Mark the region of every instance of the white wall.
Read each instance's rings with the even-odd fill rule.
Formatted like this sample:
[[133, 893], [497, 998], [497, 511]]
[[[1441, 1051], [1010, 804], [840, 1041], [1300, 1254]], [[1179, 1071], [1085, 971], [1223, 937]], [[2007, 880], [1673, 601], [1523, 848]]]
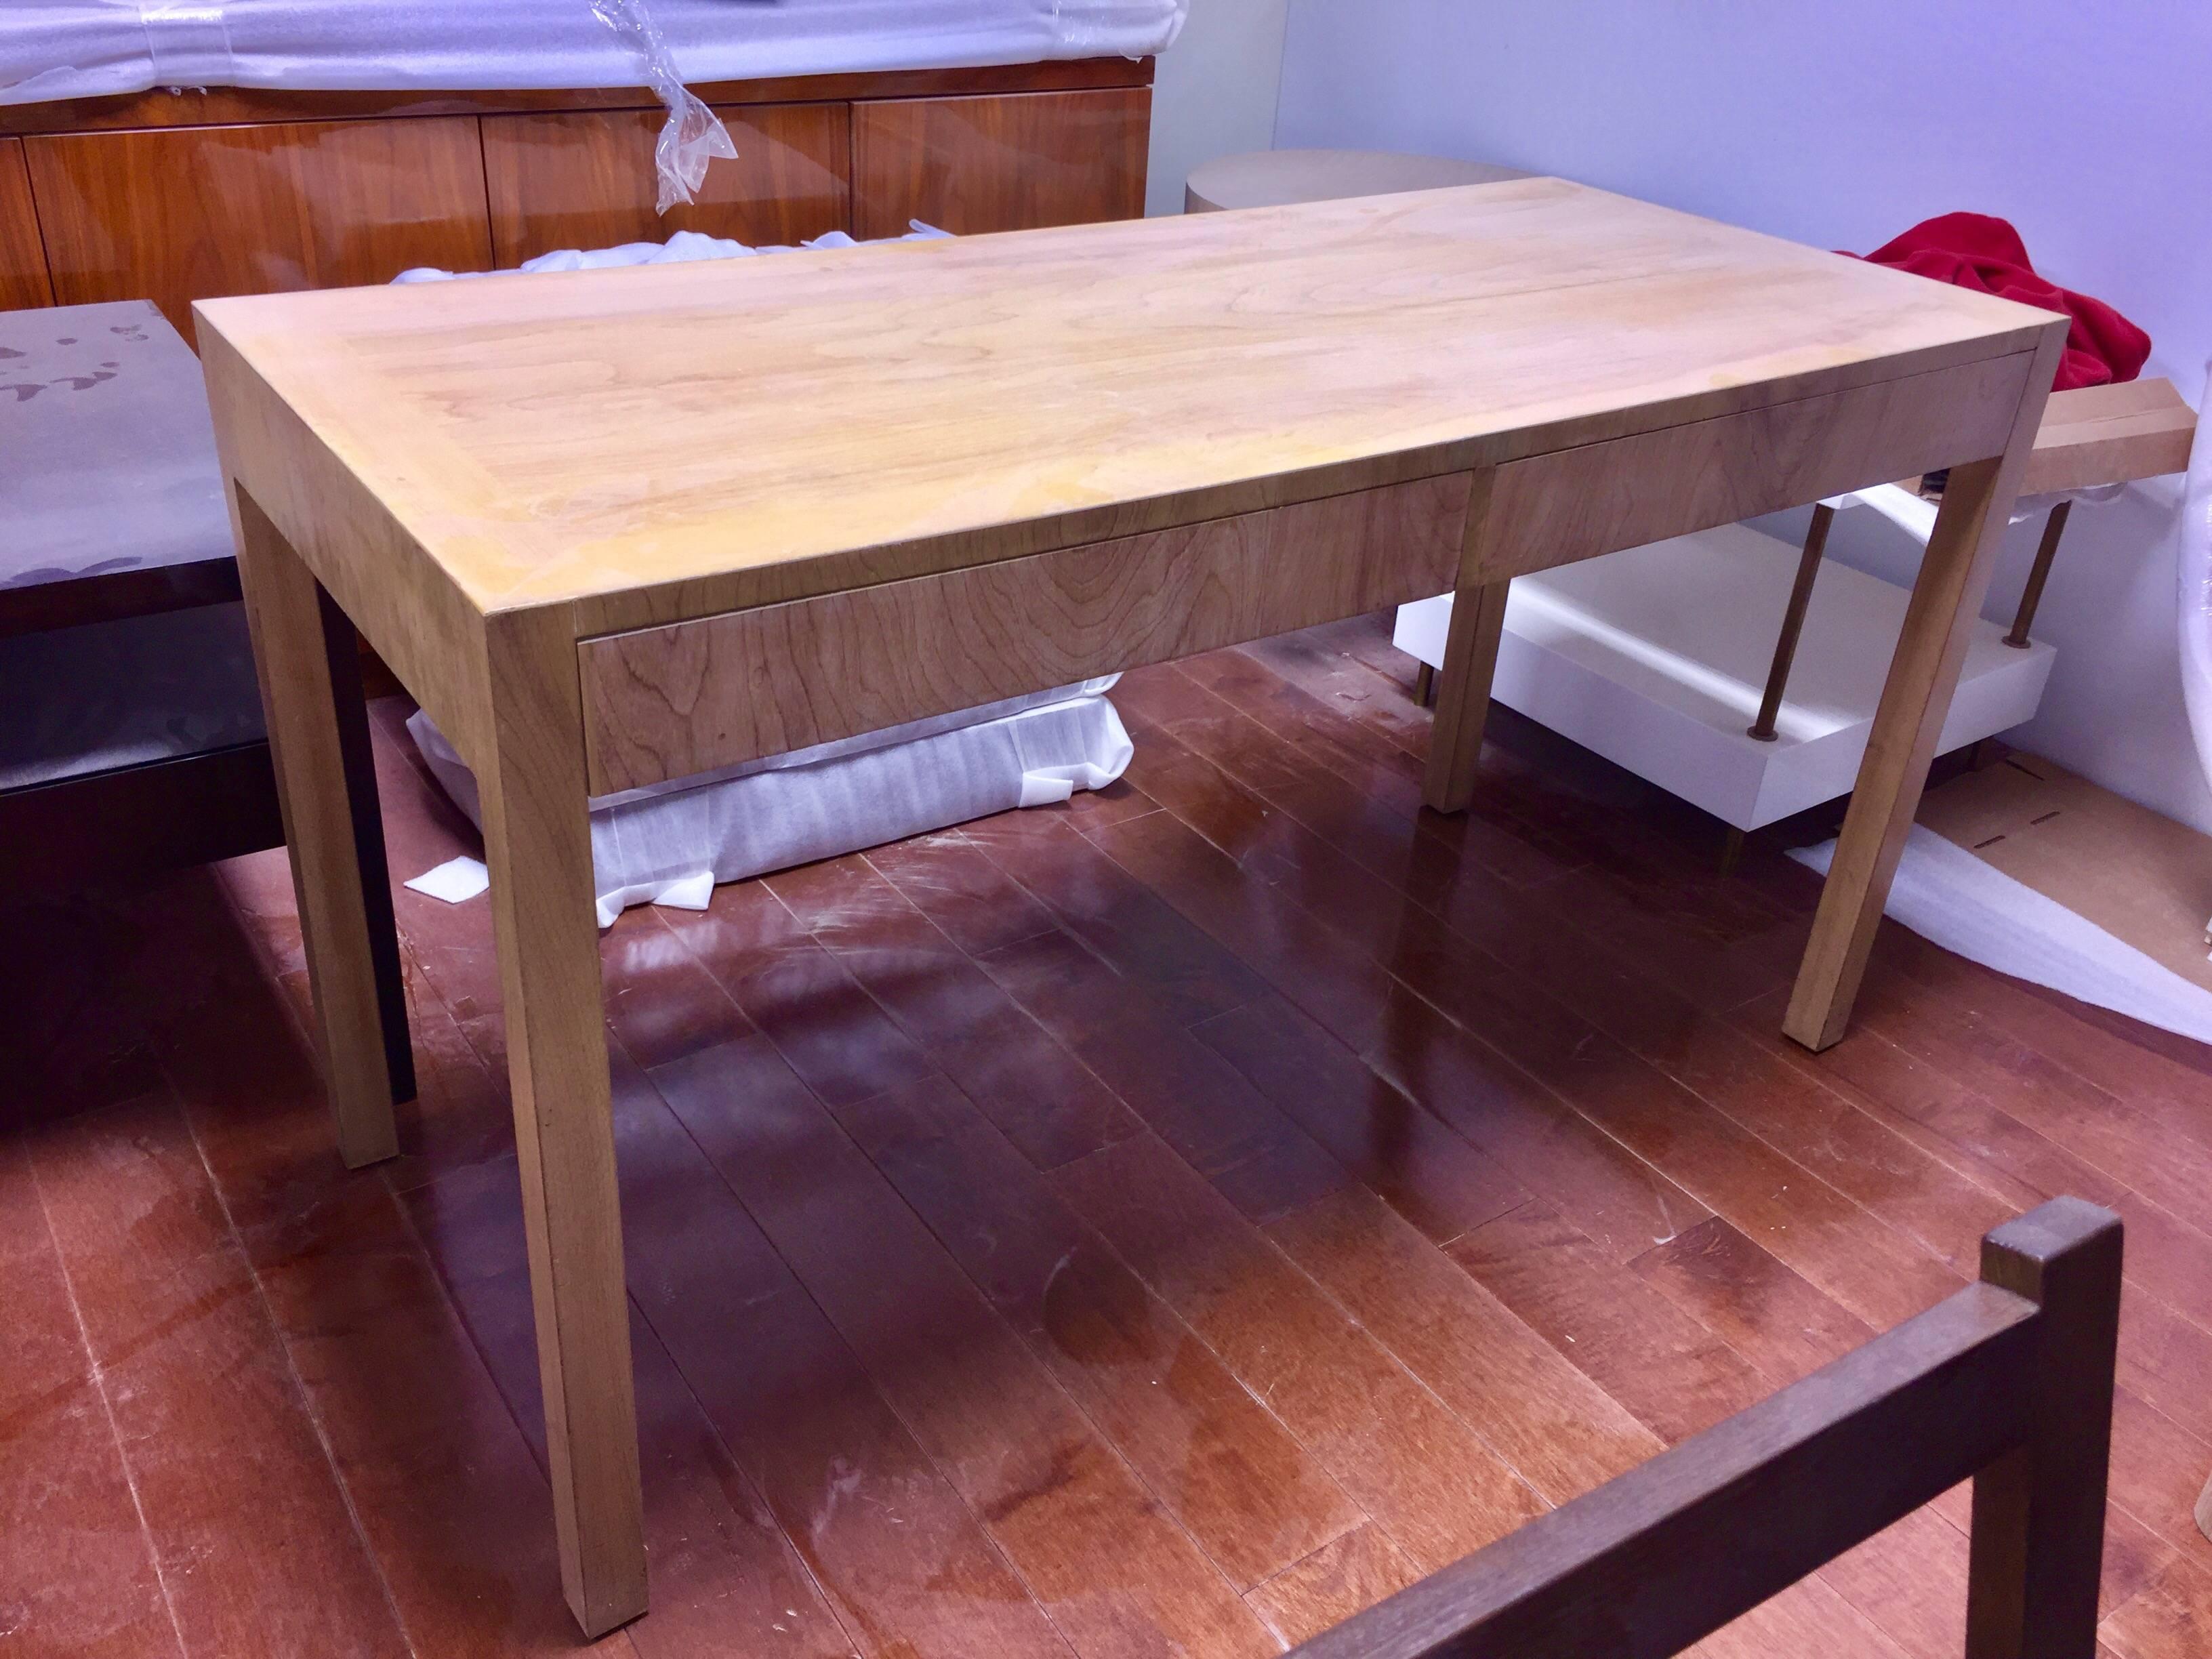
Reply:
[[1185, 180], [1193, 166], [1220, 155], [1271, 148], [1289, 0], [1192, 0], [1181, 35], [1157, 62], [1146, 208], [1149, 216], [1182, 212]]
[[[2212, 346], [2212, 8], [2197, 0], [1291, 0], [1277, 127], [1279, 146], [1348, 145], [1426, 151], [1521, 164], [1821, 246], [1866, 251], [1927, 216], [1962, 208], [2012, 219], [2045, 275], [2112, 301], [2153, 335], [2148, 374], [2166, 374], [2196, 404]], [[2035, 629], [2060, 653], [2041, 714], [2015, 739], [2136, 799], [2212, 833], [2212, 805], [2186, 732], [2175, 637], [2177, 478], [2132, 487], [2119, 502], [2075, 510]], [[1896, 580], [1903, 562], [1864, 513], [1838, 519], [1831, 552]], [[2036, 524], [2010, 532], [1988, 611], [2008, 619], [2033, 551]]]

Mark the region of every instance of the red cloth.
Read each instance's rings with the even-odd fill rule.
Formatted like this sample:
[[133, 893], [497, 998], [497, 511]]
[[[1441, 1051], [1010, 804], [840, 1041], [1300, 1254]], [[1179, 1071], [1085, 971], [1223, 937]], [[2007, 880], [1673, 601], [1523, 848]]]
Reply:
[[1956, 211], [1924, 221], [1866, 257], [1868, 261], [2069, 315], [2074, 319], [2054, 387], [2058, 391], [2134, 380], [2149, 355], [2150, 339], [2143, 331], [2105, 302], [2058, 287], [2035, 273], [2017, 229], [2002, 218]]

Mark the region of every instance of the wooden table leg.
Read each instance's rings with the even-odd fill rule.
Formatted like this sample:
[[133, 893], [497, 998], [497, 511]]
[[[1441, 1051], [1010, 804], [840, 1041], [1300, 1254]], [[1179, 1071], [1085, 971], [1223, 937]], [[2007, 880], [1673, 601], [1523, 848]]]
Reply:
[[1938, 515], [1912, 593], [1785, 1019], [1784, 1033], [1814, 1051], [1831, 1046], [1843, 1036], [1897, 866], [1909, 834], [2051, 384], [2062, 337], [2051, 335], [2039, 349], [2004, 455], [1951, 468]]
[[1784, 617], [1758, 714], [1747, 734], [1759, 741], [1771, 742], [1778, 739], [1777, 721], [1803, 624], [1836, 509], [1822, 502], [1814, 506], [1793, 586]]
[[1467, 520], [1460, 580], [1455, 590], [1443, 661], [1435, 678], [1435, 715], [1424, 784], [1424, 802], [1437, 811], [1455, 812], [1464, 810], [1471, 799], [1504, 623], [1510, 580], [1477, 580], [1490, 499], [1491, 473], [1478, 471], [1474, 477]]
[[647, 1585], [638, 1449], [594, 901], [577, 657], [571, 635], [526, 612], [488, 622], [489, 689], [496, 753], [476, 757], [503, 992], [505, 1024], [560, 1557], [566, 1598], [586, 1635], [595, 1638], [646, 1611]]
[[[386, 1046], [386, 1001], [397, 992], [397, 946], [390, 942], [390, 899], [374, 799], [357, 802], [349, 781], [347, 726], [333, 672], [323, 590], [296, 553], [245, 490], [233, 490], [241, 587], [248, 611], [315, 1006], [318, 1049], [342, 1158], [355, 1168], [395, 1154], [394, 1074]], [[383, 902], [380, 919], [366, 896], [372, 885]]]

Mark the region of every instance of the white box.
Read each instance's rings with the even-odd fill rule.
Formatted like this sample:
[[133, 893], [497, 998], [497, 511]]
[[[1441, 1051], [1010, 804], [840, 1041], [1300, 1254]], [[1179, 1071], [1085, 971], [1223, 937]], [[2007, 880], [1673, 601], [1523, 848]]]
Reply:
[[[1800, 555], [1796, 547], [1741, 525], [1732, 525], [1518, 578], [1512, 584], [1492, 693], [1499, 701], [1735, 826], [1751, 830], [1850, 791], [1910, 597], [1907, 591], [1830, 560], [1820, 566], [1772, 742], [1750, 738]], [[2000, 626], [1978, 618], [1937, 750], [1944, 753], [2024, 722], [2036, 713], [2055, 653], [2050, 646], [2005, 647]], [[1398, 647], [1434, 667], [1442, 662], [1452, 601], [1448, 594], [1400, 607], [1394, 638]]]

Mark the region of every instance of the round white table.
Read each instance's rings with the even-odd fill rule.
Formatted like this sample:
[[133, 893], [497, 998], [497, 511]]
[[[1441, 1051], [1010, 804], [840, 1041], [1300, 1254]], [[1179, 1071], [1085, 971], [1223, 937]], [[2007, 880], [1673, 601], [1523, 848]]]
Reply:
[[1490, 163], [1392, 152], [1332, 149], [1280, 149], [1223, 156], [1195, 167], [1187, 179], [1185, 211], [1198, 212], [1266, 206], [1494, 182], [1535, 176], [1525, 171]]

